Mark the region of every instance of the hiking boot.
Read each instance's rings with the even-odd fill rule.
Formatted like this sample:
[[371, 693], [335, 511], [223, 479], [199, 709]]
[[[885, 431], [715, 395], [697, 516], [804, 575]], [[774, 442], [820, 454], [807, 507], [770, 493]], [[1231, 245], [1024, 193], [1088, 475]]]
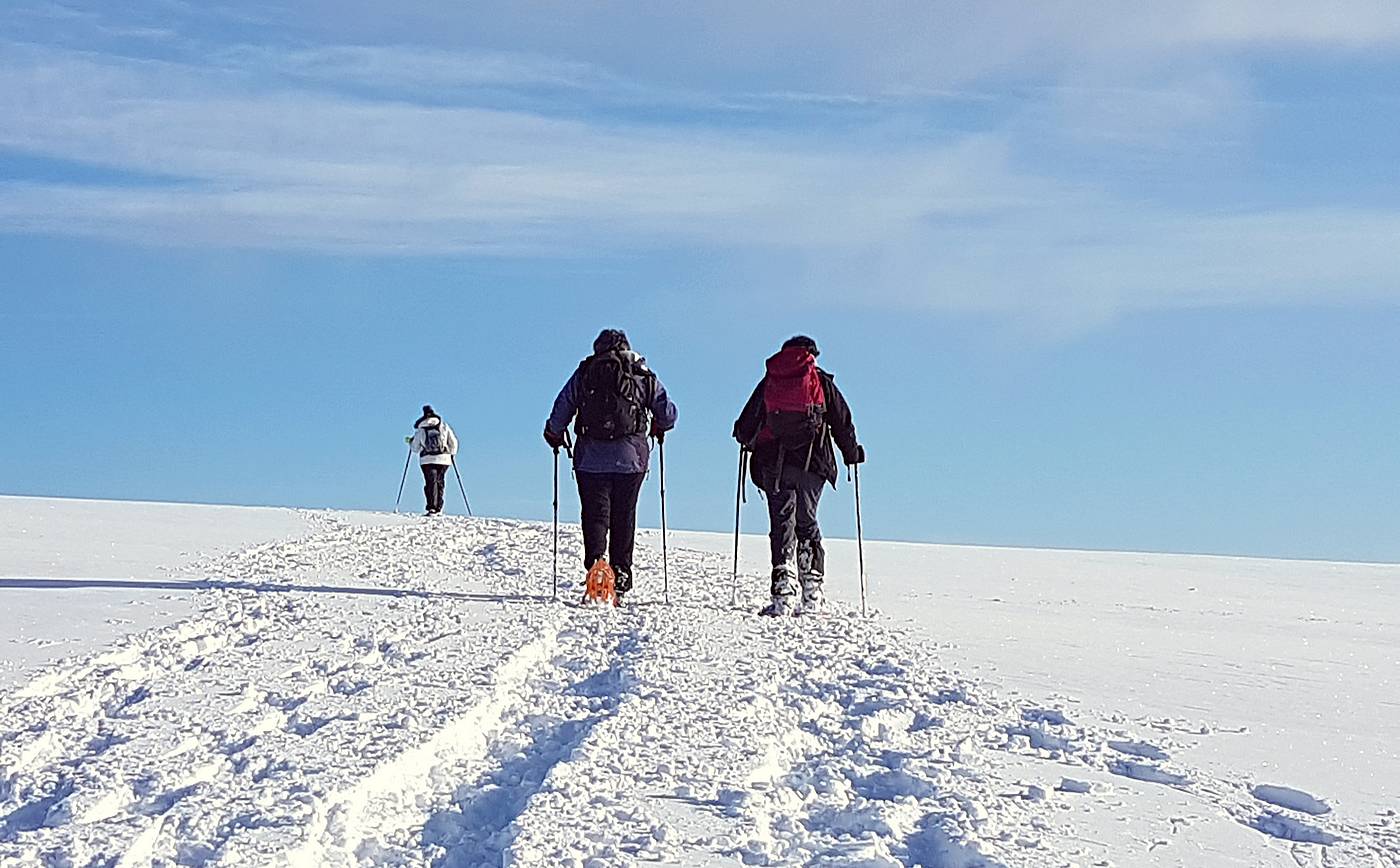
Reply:
[[616, 567], [614, 570], [615, 574], [614, 589], [615, 597], [620, 601], [623, 596], [631, 591], [633, 587], [633, 580], [630, 568], [624, 567]]
[[825, 599], [823, 589], [823, 575], [815, 573], [809, 573], [801, 577], [801, 601], [799, 610], [800, 614], [814, 614], [823, 611], [825, 607]]
[[791, 566], [783, 565], [773, 569], [770, 586], [771, 602], [759, 612], [762, 616], [789, 616], [796, 613], [798, 601], [796, 578]]

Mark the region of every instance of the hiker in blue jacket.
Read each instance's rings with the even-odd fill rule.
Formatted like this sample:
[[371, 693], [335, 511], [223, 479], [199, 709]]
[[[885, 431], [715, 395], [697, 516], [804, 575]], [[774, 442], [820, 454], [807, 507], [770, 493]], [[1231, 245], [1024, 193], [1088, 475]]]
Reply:
[[593, 342], [593, 354], [582, 361], [556, 398], [544, 431], [544, 440], [556, 450], [564, 445], [567, 428], [572, 421], [575, 428], [573, 463], [580, 495], [585, 570], [605, 556], [616, 576], [614, 588], [619, 597], [633, 589], [633, 561], [637, 499], [649, 465], [651, 435], [660, 440], [676, 425], [677, 409], [656, 374], [647, 367], [645, 359], [632, 350], [624, 331], [605, 328]]

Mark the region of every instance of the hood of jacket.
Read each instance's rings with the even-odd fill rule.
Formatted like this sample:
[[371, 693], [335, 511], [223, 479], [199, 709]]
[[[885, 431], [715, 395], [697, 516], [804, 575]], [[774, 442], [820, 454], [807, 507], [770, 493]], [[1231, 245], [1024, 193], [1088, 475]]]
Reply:
[[416, 423], [415, 427], [421, 429], [440, 427], [442, 423], [440, 417], [433, 415], [423, 417]]

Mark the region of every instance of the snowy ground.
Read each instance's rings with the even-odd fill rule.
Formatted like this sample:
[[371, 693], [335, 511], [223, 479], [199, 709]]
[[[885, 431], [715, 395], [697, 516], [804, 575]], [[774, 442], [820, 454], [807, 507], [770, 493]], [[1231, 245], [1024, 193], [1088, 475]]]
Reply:
[[[640, 555], [636, 603], [614, 612], [549, 602], [549, 527], [507, 521], [0, 498], [0, 647], [5, 648], [0, 715], [0, 864], [156, 865], [185, 864], [605, 865], [642, 863], [984, 866], [1395, 866], [1400, 864], [1400, 726], [1396, 713], [1400, 569], [1376, 566], [876, 544], [867, 547], [876, 617], [857, 617], [850, 545], [832, 544], [833, 615], [781, 621], [756, 618], [763, 542], [747, 539], [740, 611], [731, 609], [727, 537], [677, 533], [671, 544], [671, 604], [662, 604], [654, 533]], [[578, 544], [570, 528], [560, 557], [572, 580]]]

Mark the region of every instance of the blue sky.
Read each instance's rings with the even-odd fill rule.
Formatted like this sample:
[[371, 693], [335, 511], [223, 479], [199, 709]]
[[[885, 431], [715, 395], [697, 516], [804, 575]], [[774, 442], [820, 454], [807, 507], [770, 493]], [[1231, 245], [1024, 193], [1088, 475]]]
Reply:
[[[1011, 4], [886, 3], [872, 10], [840, 3], [568, 5], [324, 2], [15, 2], [0, 32], [0, 492], [387, 509], [402, 469], [402, 436], [425, 400], [448, 416], [468, 444], [462, 465], [479, 512], [546, 518], [551, 464], [537, 433], [555, 393], [600, 326], [625, 327], [673, 391], [683, 418], [669, 450], [670, 516], [675, 527], [723, 529], [732, 521], [734, 454], [728, 428], [772, 349], [793, 331], [814, 333], [850, 399], [872, 458], [864, 476], [869, 534], [894, 539], [1400, 561], [1400, 396], [1400, 10], [1391, 3], [1216, 2]], [[845, 485], [822, 508], [830, 536], [853, 530]], [[655, 484], [644, 493], [643, 522], [655, 523]]]

